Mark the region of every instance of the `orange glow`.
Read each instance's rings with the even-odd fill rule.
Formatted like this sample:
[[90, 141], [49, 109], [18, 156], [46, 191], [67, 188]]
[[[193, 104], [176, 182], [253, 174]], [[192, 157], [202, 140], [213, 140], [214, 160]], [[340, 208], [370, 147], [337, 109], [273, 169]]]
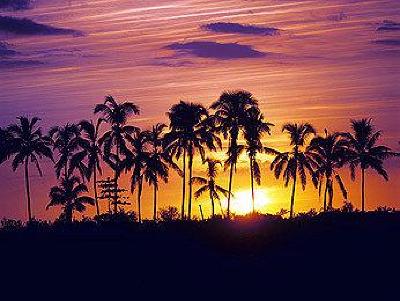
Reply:
[[[235, 214], [240, 215], [244, 215], [252, 212], [253, 208], [252, 207], [252, 199], [251, 190], [243, 190], [235, 193], [231, 199], [231, 211]], [[273, 202], [268, 193], [267, 189], [255, 189], [255, 211], [264, 213], [268, 210], [268, 206]], [[227, 199], [223, 199], [222, 203], [225, 208], [227, 207]]]

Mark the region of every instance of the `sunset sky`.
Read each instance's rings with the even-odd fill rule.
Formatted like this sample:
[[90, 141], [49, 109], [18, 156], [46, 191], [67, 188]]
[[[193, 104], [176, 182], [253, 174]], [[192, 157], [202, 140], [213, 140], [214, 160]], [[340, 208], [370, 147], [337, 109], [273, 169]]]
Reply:
[[[156, 122], [168, 122], [165, 113], [178, 100], [198, 101], [208, 107], [224, 90], [246, 89], [255, 95], [267, 120], [275, 124], [271, 136], [264, 139], [269, 146], [285, 150], [288, 144], [288, 138], [280, 132], [284, 122], [310, 122], [320, 131], [349, 130], [349, 118], [371, 117], [384, 134], [381, 142], [398, 151], [400, 138], [400, 1], [396, 0], [318, 0], [302, 1], [270, 0], [228, 0], [224, 1], [194, 0], [167, 1], [163, 0], [35, 0], [29, 8], [3, 4], [0, 0], [0, 126], [4, 127], [20, 115], [39, 116], [46, 131], [50, 126], [92, 117], [93, 106], [110, 94], [121, 100], [130, 100], [139, 105], [143, 113], [129, 122], [147, 129]], [[26, 205], [22, 170], [13, 174], [9, 163], [0, 166], [0, 217], [26, 218]], [[367, 173], [367, 209], [373, 209], [380, 205], [400, 207], [399, 189], [400, 161], [385, 162], [392, 181], [386, 183], [374, 173]], [[274, 213], [289, 206], [289, 189], [283, 187], [283, 180], [276, 181], [269, 170], [268, 157], [260, 157], [263, 161], [262, 184], [259, 188], [260, 211]], [[45, 211], [50, 187], [57, 183], [50, 163], [44, 161], [45, 175], [42, 179], [32, 170], [32, 189], [33, 211], [37, 218], [49, 219], [59, 215], [59, 207]], [[239, 196], [236, 202], [250, 202], [248, 162], [242, 157], [234, 182], [234, 190]], [[161, 185], [159, 198], [161, 207], [180, 204], [181, 179], [174, 173], [168, 185]], [[305, 193], [298, 189], [295, 211], [303, 211], [322, 207], [317, 191], [310, 186]], [[349, 180], [349, 171], [344, 169], [340, 171], [346, 180], [350, 200], [360, 208], [360, 184]], [[150, 218], [152, 211], [152, 191], [146, 184], [143, 199], [144, 216]], [[202, 205], [208, 215], [211, 206], [205, 197], [194, 202], [194, 213], [199, 216], [198, 203]], [[194, 175], [203, 174], [204, 168], [197, 159]], [[218, 177], [221, 184], [227, 188], [227, 172]], [[335, 193], [334, 206], [339, 207], [343, 199]], [[136, 209], [136, 194], [132, 198], [134, 206], [126, 209]], [[212, 156], [224, 159], [222, 151]], [[121, 181], [127, 188], [128, 176]], [[85, 215], [94, 213], [92, 208]]]

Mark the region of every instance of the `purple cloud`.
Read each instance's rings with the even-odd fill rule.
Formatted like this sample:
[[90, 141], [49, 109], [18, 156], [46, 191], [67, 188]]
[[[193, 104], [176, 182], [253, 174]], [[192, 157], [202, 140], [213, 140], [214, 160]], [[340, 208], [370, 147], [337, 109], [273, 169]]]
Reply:
[[400, 29], [400, 23], [389, 20], [385, 20], [378, 26], [377, 31], [399, 31]]
[[400, 46], [400, 39], [382, 39], [380, 40], [375, 40], [374, 43], [383, 45], [392, 46]]
[[250, 35], [271, 36], [279, 34], [279, 29], [271, 27], [267, 27], [250, 25], [241, 24], [237, 23], [221, 22], [211, 23], [201, 26], [201, 28], [204, 30], [220, 33], [230, 33]]
[[83, 34], [82, 32], [71, 29], [60, 28], [42, 24], [38, 23], [26, 18], [18, 18], [7, 16], [0, 16], [0, 32], [4, 32], [19, 35], [71, 35], [78, 36]]
[[19, 10], [27, 9], [31, 7], [32, 1], [30, 0], [0, 0], [0, 9]]
[[0, 57], [5, 57], [12, 56], [17, 54], [17, 51], [10, 49], [10, 44], [9, 44], [5, 42], [1, 42], [0, 40]]
[[234, 43], [222, 43], [207, 41], [195, 41], [197, 42], [179, 43], [174, 43], [167, 46], [164, 48], [176, 51], [177, 54], [185, 54], [194, 56], [202, 58], [210, 58], [222, 60], [238, 59], [247, 58], [261, 58], [266, 56], [266, 53], [255, 50], [251, 46]]

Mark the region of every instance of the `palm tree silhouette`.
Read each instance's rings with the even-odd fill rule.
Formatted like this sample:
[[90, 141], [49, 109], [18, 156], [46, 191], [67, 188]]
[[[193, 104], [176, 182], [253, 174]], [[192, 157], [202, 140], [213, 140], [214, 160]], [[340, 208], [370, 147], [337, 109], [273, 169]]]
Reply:
[[215, 198], [220, 202], [221, 211], [223, 216], [223, 212], [220, 200], [220, 194], [223, 194], [226, 198], [230, 192], [216, 183], [217, 170], [218, 165], [222, 165], [221, 161], [208, 158], [204, 163], [207, 163], [207, 178], [201, 177], [193, 177], [192, 180], [193, 183], [202, 185], [194, 194], [196, 199], [200, 197], [203, 193], [208, 191], [211, 203], [212, 209], [212, 217], [216, 216], [215, 215]]
[[0, 126], [0, 164], [1, 164], [7, 160], [8, 160], [9, 156], [13, 153], [12, 136], [6, 129], [2, 129]]
[[178, 161], [183, 151], [183, 178], [182, 201], [181, 216], [185, 219], [185, 202], [186, 168], [186, 156], [188, 156], [189, 180], [188, 218], [191, 219], [192, 197], [192, 183], [191, 181], [193, 169], [193, 159], [197, 149], [203, 161], [205, 157], [205, 150], [203, 144], [210, 150], [216, 150], [215, 142], [221, 148], [221, 140], [211, 131], [212, 125], [206, 108], [200, 104], [182, 101], [177, 104], [173, 105], [167, 115], [170, 120], [170, 132], [165, 135], [165, 142], [167, 152], [175, 156]]
[[252, 94], [246, 91], [229, 91], [222, 93], [219, 99], [212, 104], [210, 108], [216, 111], [213, 116], [215, 120], [216, 128], [217, 133], [222, 133], [226, 140], [229, 136], [228, 158], [224, 165], [230, 168], [229, 183], [229, 190], [227, 210], [227, 217], [230, 218], [230, 201], [232, 193], [232, 189], [233, 173], [242, 148], [238, 146], [238, 140], [240, 132], [245, 123], [247, 110], [252, 107], [258, 107], [258, 101], [254, 98]]
[[[315, 171], [316, 175], [319, 179], [319, 193], [320, 195], [323, 181], [325, 179], [324, 204], [324, 211], [333, 209], [333, 199], [334, 177], [337, 182], [341, 190], [344, 199], [347, 200], [347, 191], [338, 171], [345, 163], [347, 148], [347, 142], [342, 137], [340, 133], [336, 133], [328, 134], [327, 130], [325, 130], [325, 136], [318, 136], [312, 139], [307, 149], [307, 151], [315, 164]], [[327, 204], [327, 194], [330, 197]]]
[[282, 126], [282, 132], [287, 132], [290, 136], [290, 145], [293, 147], [291, 151], [282, 153], [277, 152], [275, 158], [271, 164], [271, 170], [274, 170], [275, 177], [278, 179], [283, 172], [284, 185], [287, 187], [290, 180], [293, 180], [293, 184], [291, 196], [290, 209], [290, 218], [292, 218], [294, 213], [294, 207], [296, 188], [297, 176], [299, 174], [303, 190], [305, 190], [306, 184], [306, 171], [308, 171], [312, 178], [314, 185], [317, 186], [317, 179], [313, 171], [310, 160], [310, 156], [308, 152], [301, 150], [305, 145], [308, 138], [316, 133], [311, 124], [307, 123], [302, 124], [292, 123], [288, 123]]
[[131, 193], [138, 187], [138, 193], [137, 197], [138, 205], [138, 219], [140, 223], [142, 221], [141, 214], [141, 198], [143, 186], [144, 172], [145, 168], [149, 161], [150, 155], [148, 148], [148, 132], [137, 129], [132, 135], [127, 137], [132, 146], [131, 156], [128, 157], [128, 170], [132, 169], [131, 184]]
[[381, 145], [377, 145], [377, 143], [382, 134], [382, 131], [376, 131], [371, 119], [364, 119], [357, 120], [351, 120], [351, 127], [354, 133], [341, 133], [346, 140], [349, 146], [347, 155], [347, 159], [350, 167], [352, 181], [355, 180], [356, 167], [360, 165], [362, 178], [361, 182], [362, 212], [365, 212], [365, 171], [370, 168], [374, 170], [387, 181], [390, 179], [383, 165], [385, 160], [391, 157], [400, 155], [397, 153], [393, 152], [389, 147]]
[[178, 171], [178, 174], [182, 175], [179, 167], [173, 161], [171, 157], [168, 153], [163, 147], [163, 140], [164, 142], [163, 132], [168, 126], [162, 123], [158, 123], [152, 127], [152, 130], [147, 132], [148, 136], [148, 142], [151, 147], [150, 154], [145, 169], [144, 174], [146, 182], [153, 186], [154, 190], [153, 195], [153, 219], [157, 221], [157, 194], [159, 186], [159, 177], [166, 183], [168, 182], [169, 172], [169, 166]]
[[246, 151], [249, 157], [250, 165], [251, 190], [252, 194], [252, 209], [254, 214], [255, 212], [254, 180], [254, 178], [259, 186], [261, 183], [261, 173], [259, 163], [256, 157], [258, 153], [262, 153], [265, 149], [268, 150], [268, 148], [264, 148], [261, 140], [264, 134], [271, 134], [271, 127], [274, 126], [272, 123], [265, 122], [263, 114], [261, 113], [259, 109], [255, 107], [251, 107], [251, 108], [247, 110], [247, 117], [244, 124], [244, 136], [246, 143]]
[[[71, 161], [70, 166], [71, 170], [78, 169], [82, 175], [82, 179], [86, 178], [89, 182], [93, 174], [93, 188], [94, 196], [96, 207], [96, 214], [99, 215], [100, 214], [100, 210], [98, 202], [97, 185], [97, 173], [102, 174], [101, 163], [100, 165], [102, 152], [100, 147], [98, 143], [99, 129], [101, 124], [104, 120], [100, 118], [97, 120], [96, 124], [91, 120], [83, 120], [78, 124], [82, 136], [80, 137], [79, 144], [82, 149], [81, 151], [73, 155]], [[85, 165], [84, 161], [86, 158], [87, 165]]]
[[130, 152], [126, 145], [126, 140], [129, 135], [136, 131], [137, 127], [126, 125], [128, 118], [133, 115], [138, 115], [140, 112], [139, 107], [131, 102], [118, 103], [112, 96], [107, 96], [103, 104], [96, 104], [94, 111], [95, 114], [101, 114], [105, 122], [109, 123], [111, 127], [110, 131], [105, 132], [102, 137], [98, 141], [99, 145], [103, 147], [103, 159], [114, 171], [114, 178], [116, 186], [114, 196], [114, 212], [116, 213], [118, 209], [118, 180], [122, 171], [126, 168], [126, 159]]
[[53, 206], [63, 206], [63, 212], [62, 216], [68, 223], [73, 221], [73, 211], [84, 212], [86, 209], [86, 205], [95, 205], [95, 201], [92, 197], [84, 196], [79, 195], [85, 192], [88, 192], [88, 189], [86, 185], [80, 182], [80, 179], [76, 176], [65, 176], [60, 179], [60, 186], [53, 186], [51, 189], [49, 194], [50, 200], [49, 204], [45, 207], [48, 209]]
[[22, 164], [24, 164], [25, 180], [28, 208], [28, 218], [30, 222], [32, 219], [29, 174], [29, 162], [34, 163], [40, 176], [43, 176], [39, 163], [39, 159], [46, 157], [53, 160], [53, 155], [50, 147], [51, 143], [50, 139], [42, 135], [41, 128], [36, 126], [40, 119], [36, 117], [30, 119], [27, 117], [17, 117], [19, 123], [13, 124], [7, 127], [7, 131], [12, 145], [11, 151], [13, 152], [8, 155], [13, 156], [12, 167], [14, 171]]
[[55, 164], [55, 169], [57, 178], [59, 178], [63, 169], [64, 171], [64, 176], [68, 177], [72, 171], [69, 167], [70, 167], [70, 161], [74, 153], [78, 150], [79, 146], [80, 138], [80, 132], [79, 127], [75, 124], [70, 124], [68, 123], [64, 126], [55, 126], [50, 129], [49, 134], [53, 141], [53, 146], [54, 150], [58, 150], [59, 154], [59, 158]]

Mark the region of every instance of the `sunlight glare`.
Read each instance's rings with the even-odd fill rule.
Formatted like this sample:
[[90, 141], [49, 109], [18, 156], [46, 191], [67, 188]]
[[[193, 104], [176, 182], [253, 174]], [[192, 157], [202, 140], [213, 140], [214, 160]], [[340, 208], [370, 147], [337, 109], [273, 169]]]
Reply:
[[[234, 193], [231, 199], [231, 211], [236, 214], [240, 215], [244, 215], [252, 212], [252, 203], [251, 190], [243, 190]], [[258, 212], [264, 212], [267, 210], [267, 206], [272, 202], [270, 198], [266, 189], [255, 189], [255, 210]], [[227, 199], [224, 199], [222, 203], [226, 210], [227, 207]]]

